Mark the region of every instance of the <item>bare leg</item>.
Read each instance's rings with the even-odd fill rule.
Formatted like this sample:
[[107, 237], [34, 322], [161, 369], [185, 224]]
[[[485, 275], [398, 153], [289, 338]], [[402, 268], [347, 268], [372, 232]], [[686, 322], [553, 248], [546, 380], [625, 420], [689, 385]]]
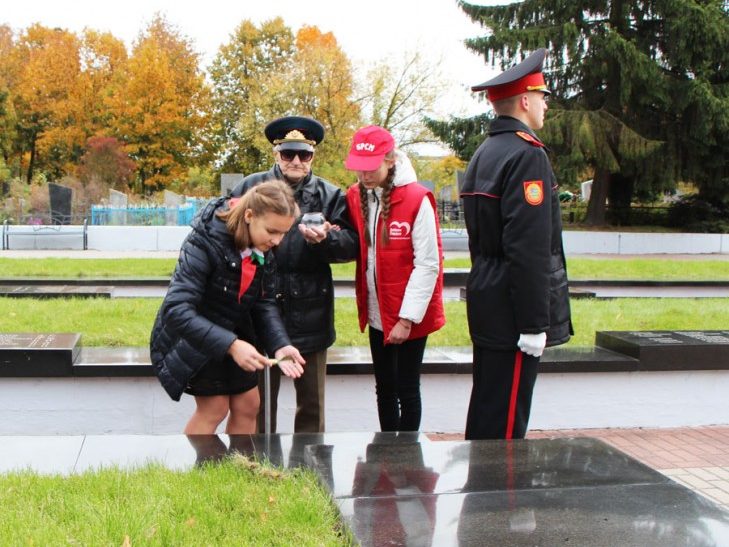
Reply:
[[225, 395], [218, 395], [214, 396], [195, 396], [196, 405], [196, 409], [184, 429], [184, 433], [188, 435], [207, 434], [214, 434], [218, 426], [226, 416], [229, 410], [229, 396]]
[[226, 433], [231, 434], [252, 434], [256, 432], [256, 420], [260, 402], [259, 392], [255, 387], [245, 392], [230, 396], [230, 414], [226, 428]]

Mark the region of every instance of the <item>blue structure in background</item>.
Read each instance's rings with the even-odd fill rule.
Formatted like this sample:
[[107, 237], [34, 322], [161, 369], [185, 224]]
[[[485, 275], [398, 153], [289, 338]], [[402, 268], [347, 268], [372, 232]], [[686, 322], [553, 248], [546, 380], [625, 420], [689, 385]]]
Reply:
[[193, 198], [187, 197], [184, 205], [176, 206], [130, 206], [122, 208], [94, 205], [91, 210], [91, 225], [129, 225], [152, 226], [172, 225], [185, 226], [189, 225], [197, 212], [208, 200], [204, 198]]

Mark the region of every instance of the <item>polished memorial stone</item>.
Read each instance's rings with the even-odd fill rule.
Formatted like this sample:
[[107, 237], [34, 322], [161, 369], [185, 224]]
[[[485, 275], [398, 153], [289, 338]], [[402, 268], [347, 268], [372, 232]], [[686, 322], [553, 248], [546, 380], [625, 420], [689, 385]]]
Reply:
[[307, 448], [308, 463], [325, 477], [345, 521], [362, 546], [397, 545], [642, 545], [720, 545], [729, 542], [729, 512], [601, 441], [586, 438], [492, 441], [430, 442], [424, 435], [413, 434], [371, 433], [366, 445], [350, 441], [323, 448], [315, 444]]
[[729, 330], [711, 330], [707, 331], [597, 331], [595, 345], [631, 356], [639, 360], [639, 370], [719, 370], [729, 368]]
[[15, 298], [65, 298], [69, 297], [80, 298], [111, 298], [112, 292], [112, 287], [108, 286], [85, 286], [73, 284], [53, 285], [40, 285], [36, 284], [28, 285], [0, 285], [0, 296]]
[[77, 333], [52, 333], [48, 334], [28, 333], [0, 333], [0, 366], [2, 370], [2, 376], [14, 377], [43, 376], [70, 376], [72, 367], [79, 354], [81, 348], [80, 343], [81, 335]]

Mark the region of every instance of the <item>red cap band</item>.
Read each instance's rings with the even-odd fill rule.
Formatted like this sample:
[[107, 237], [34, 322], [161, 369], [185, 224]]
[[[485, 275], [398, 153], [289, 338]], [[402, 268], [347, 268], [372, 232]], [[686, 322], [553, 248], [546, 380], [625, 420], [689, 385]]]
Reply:
[[496, 101], [524, 93], [530, 91], [548, 91], [542, 72], [535, 72], [527, 75], [515, 81], [501, 85], [487, 88], [488, 99], [491, 101]]

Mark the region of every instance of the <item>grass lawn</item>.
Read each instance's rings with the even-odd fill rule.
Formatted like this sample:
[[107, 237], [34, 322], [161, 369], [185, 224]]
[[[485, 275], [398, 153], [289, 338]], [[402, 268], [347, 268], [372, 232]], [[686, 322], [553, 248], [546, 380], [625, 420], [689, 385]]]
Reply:
[[106, 468], [69, 476], [41, 475], [27, 471], [0, 474], [0, 535], [3, 545], [133, 545], [158, 546], [183, 545], [295, 545], [354, 546], [350, 533], [342, 527], [338, 513], [329, 495], [319, 484], [313, 472], [301, 470], [282, 470], [236, 455], [218, 464], [205, 464], [187, 471], [173, 471], [153, 463], [137, 469]]
[[[715, 260], [660, 258], [601, 259], [595, 258], [568, 258], [568, 270], [570, 279], [681, 280], [729, 280], [729, 261]], [[177, 259], [68, 259], [58, 258], [36, 259], [22, 259], [0, 258], [0, 278], [23, 277], [82, 278], [127, 277], [171, 277]], [[345, 279], [354, 277], [354, 263], [332, 265], [334, 278]], [[470, 258], [454, 258], [444, 261], [445, 268], [470, 268]]]
[[[82, 332], [82, 344], [86, 346], [146, 346], [154, 319], [161, 300], [154, 298], [122, 299], [20, 299], [0, 297], [0, 332]], [[613, 300], [576, 299], [571, 302], [576, 334], [568, 344], [575, 346], [593, 346], [596, 330], [722, 330], [727, 328], [727, 300], [722, 298], [687, 299], [683, 298], [622, 298]], [[428, 346], [470, 346], [465, 302], [445, 302], [447, 322], [445, 327], [429, 337]], [[368, 346], [367, 335], [359, 332], [354, 298], [336, 298], [336, 310], [337, 346]]]

